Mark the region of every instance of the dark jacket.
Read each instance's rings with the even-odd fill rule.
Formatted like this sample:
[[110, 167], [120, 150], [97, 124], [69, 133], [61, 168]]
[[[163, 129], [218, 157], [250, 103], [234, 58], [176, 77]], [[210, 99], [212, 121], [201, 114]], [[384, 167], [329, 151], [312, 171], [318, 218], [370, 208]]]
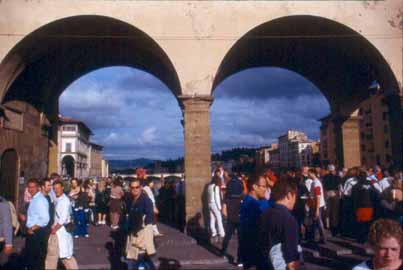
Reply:
[[[128, 232], [135, 234], [142, 229], [144, 225], [152, 224], [153, 220], [153, 206], [152, 202], [146, 194], [142, 193], [138, 199], [134, 201], [129, 202], [128, 215], [129, 215], [128, 220]], [[143, 222], [144, 219], [144, 224]]]
[[228, 221], [232, 222], [237, 223], [239, 222], [240, 208], [240, 206], [244, 196], [243, 193], [243, 184], [238, 178], [234, 177], [227, 183], [227, 187], [224, 199], [224, 203], [226, 204], [227, 208], [227, 215]]
[[352, 192], [352, 196], [353, 208], [355, 211], [360, 208], [370, 208], [375, 209], [377, 205], [376, 205], [379, 201], [379, 196], [375, 189], [371, 183], [371, 182], [365, 179], [359, 179], [359, 182], [353, 187]]

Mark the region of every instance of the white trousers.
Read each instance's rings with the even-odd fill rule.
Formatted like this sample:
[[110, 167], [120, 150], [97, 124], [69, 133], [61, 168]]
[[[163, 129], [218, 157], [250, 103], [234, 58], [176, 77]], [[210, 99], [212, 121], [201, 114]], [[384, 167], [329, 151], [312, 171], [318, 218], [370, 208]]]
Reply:
[[210, 203], [209, 205], [210, 223], [210, 228], [213, 237], [217, 235], [216, 223], [217, 223], [218, 231], [218, 233], [220, 237], [224, 237], [225, 235], [225, 233], [223, 225], [222, 215], [220, 211], [214, 203]]

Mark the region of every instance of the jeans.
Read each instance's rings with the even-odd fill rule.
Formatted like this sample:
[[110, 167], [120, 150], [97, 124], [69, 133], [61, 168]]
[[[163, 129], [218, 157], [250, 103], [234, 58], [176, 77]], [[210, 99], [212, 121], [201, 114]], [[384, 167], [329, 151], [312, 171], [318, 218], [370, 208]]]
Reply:
[[153, 262], [149, 256], [145, 254], [139, 254], [137, 260], [127, 260], [128, 270], [135, 270], [139, 269], [152, 270], [156, 270], [156, 268]]
[[74, 223], [75, 225], [73, 235], [76, 236], [84, 236], [87, 234], [88, 234], [87, 228], [86, 211], [85, 213], [84, 209], [79, 209], [75, 208], [73, 212]]
[[233, 234], [234, 234], [235, 230], [237, 231], [238, 239], [237, 260], [238, 259], [239, 261], [240, 257], [240, 253], [239, 244], [240, 240], [239, 239], [240, 235], [239, 228], [239, 222], [237, 222], [227, 221], [226, 226], [226, 233], [223, 241], [222, 252], [223, 253], [225, 254], [227, 251], [228, 246]]
[[319, 216], [316, 220], [315, 217], [315, 209], [311, 209], [310, 217], [312, 220], [312, 224], [309, 229], [307, 233], [307, 239], [310, 240], [314, 240], [315, 238], [316, 230], [320, 231], [319, 232], [320, 237], [320, 241], [325, 241], [324, 226], [322, 218], [324, 209], [324, 207], [320, 207], [319, 211]]

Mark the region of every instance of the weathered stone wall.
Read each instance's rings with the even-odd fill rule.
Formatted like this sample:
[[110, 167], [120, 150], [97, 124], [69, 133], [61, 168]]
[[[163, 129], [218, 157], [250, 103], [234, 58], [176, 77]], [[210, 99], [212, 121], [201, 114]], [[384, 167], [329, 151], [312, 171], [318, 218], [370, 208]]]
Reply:
[[193, 219], [195, 221], [201, 222], [208, 212], [205, 198], [206, 187], [211, 179], [211, 153], [210, 130], [210, 114], [209, 110], [211, 102], [211, 97], [201, 98], [194, 98], [184, 97], [182, 99], [184, 119], [185, 156], [186, 204], [186, 220]]
[[[0, 134], [0, 156], [8, 149], [15, 149], [18, 155], [19, 163], [18, 176], [24, 171], [25, 179], [26, 180], [33, 177], [39, 178], [47, 176], [48, 150], [48, 137], [42, 132], [41, 123], [41, 114], [34, 107], [24, 102], [14, 101], [3, 104], [3, 116], [1, 117]], [[20, 197], [23, 190], [21, 186], [19, 189]], [[10, 113], [15, 116], [12, 118], [6, 116], [11, 114]], [[1, 168], [1, 170], [8, 169], [6, 168]]]
[[344, 167], [349, 168], [361, 165], [360, 151], [359, 128], [359, 120], [356, 116], [352, 116], [344, 122], [342, 126], [343, 142], [344, 166]]
[[89, 175], [90, 177], [93, 176], [101, 177], [102, 175], [102, 152], [99, 150], [93, 148], [91, 149], [90, 164], [90, 168]]

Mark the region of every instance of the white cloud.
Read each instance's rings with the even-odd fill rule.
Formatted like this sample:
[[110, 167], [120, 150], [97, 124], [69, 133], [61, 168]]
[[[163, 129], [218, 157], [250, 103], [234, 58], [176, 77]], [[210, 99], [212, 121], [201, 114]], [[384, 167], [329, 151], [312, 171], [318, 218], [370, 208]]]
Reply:
[[143, 144], [151, 144], [155, 143], [157, 138], [156, 133], [157, 129], [154, 127], [149, 128], [145, 129], [143, 133], [141, 138], [140, 138], [139, 142]]

